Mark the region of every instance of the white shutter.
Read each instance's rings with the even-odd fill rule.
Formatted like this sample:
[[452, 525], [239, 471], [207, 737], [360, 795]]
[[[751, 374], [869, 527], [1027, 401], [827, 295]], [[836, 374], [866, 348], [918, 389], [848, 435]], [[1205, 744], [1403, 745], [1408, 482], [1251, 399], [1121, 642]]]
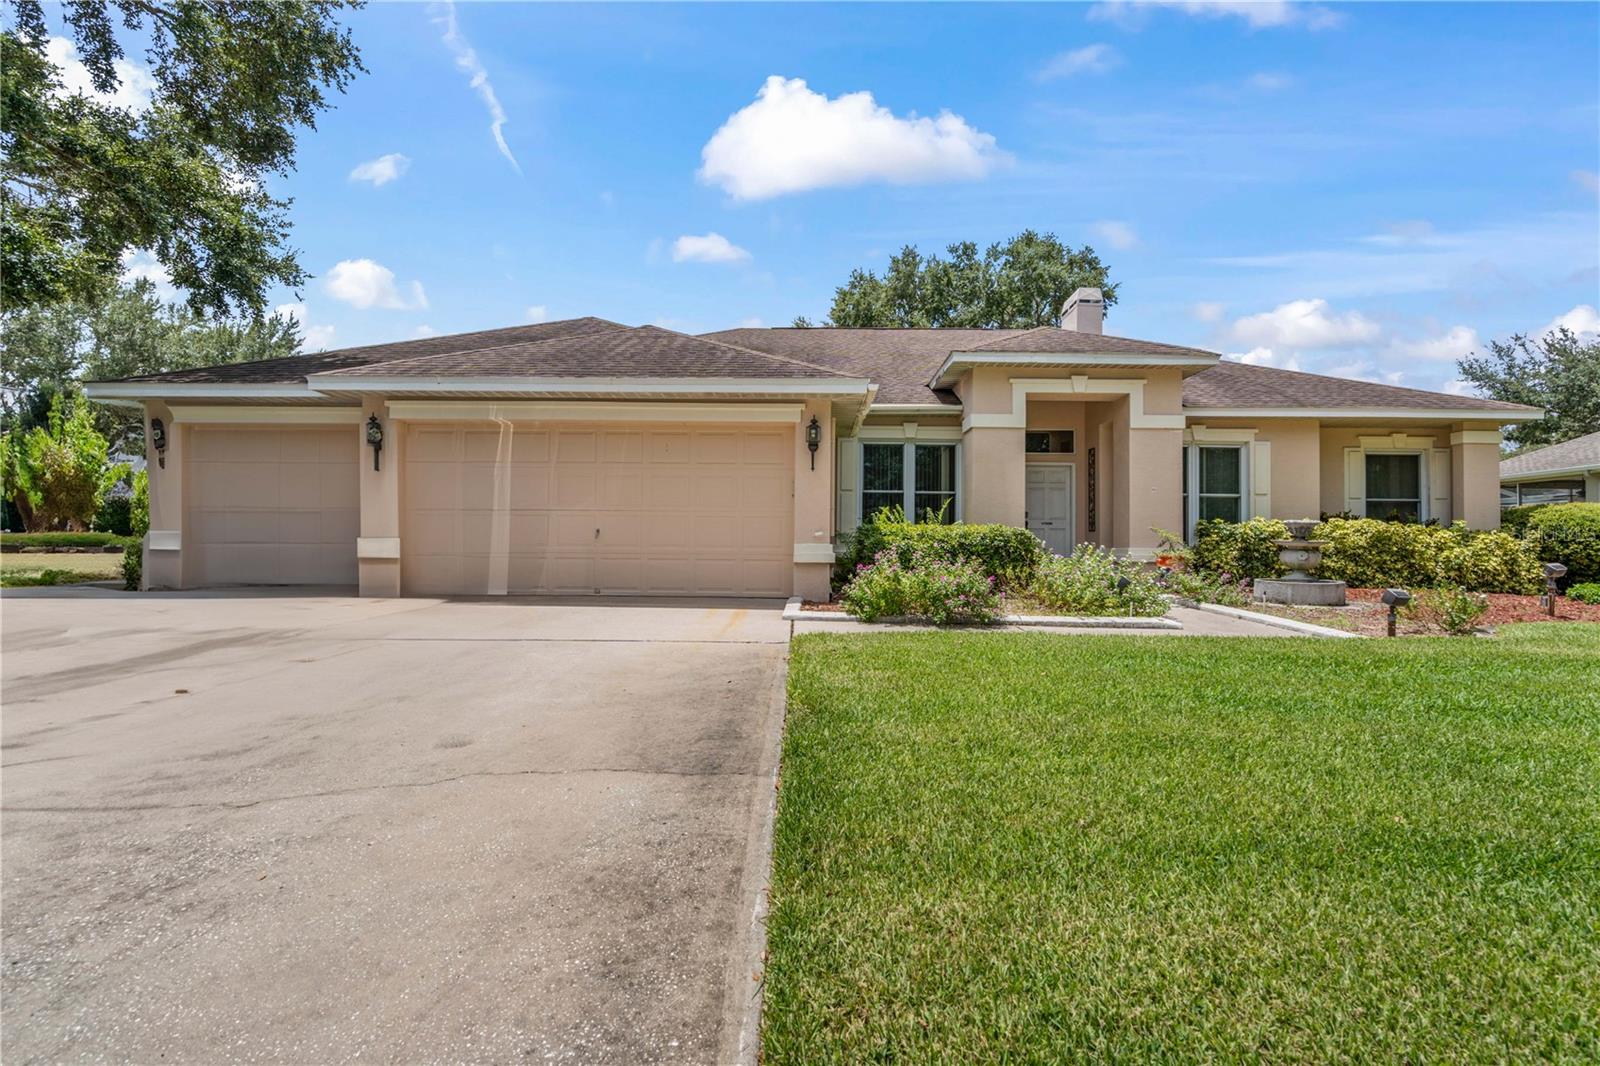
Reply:
[[1358, 516], [1365, 515], [1365, 476], [1364, 453], [1360, 448], [1346, 448], [1344, 467], [1344, 511]]
[[856, 528], [860, 522], [858, 485], [861, 466], [860, 442], [858, 438], [836, 438], [836, 522], [839, 532], [848, 532]]
[[1258, 441], [1250, 444], [1250, 459], [1249, 482], [1251, 494], [1250, 511], [1251, 517], [1272, 518], [1271, 497], [1271, 442]]
[[1429, 461], [1428, 478], [1429, 511], [1426, 517], [1437, 520], [1441, 525], [1451, 522], [1451, 454], [1448, 449], [1434, 448], [1428, 454]]

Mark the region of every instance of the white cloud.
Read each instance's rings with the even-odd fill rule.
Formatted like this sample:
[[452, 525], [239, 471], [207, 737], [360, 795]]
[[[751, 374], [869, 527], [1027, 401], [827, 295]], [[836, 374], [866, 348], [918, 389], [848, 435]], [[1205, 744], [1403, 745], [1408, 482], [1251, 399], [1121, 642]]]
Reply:
[[141, 279], [148, 280], [154, 284], [156, 297], [163, 302], [174, 302], [181, 296], [167, 269], [150, 251], [124, 251], [121, 257], [122, 272], [119, 279], [126, 284]]
[[412, 334], [413, 338], [420, 339], [434, 336], [438, 333], [435, 328], [427, 324], [421, 324], [413, 329]]
[[500, 152], [518, 174], [522, 174], [520, 165], [510, 149], [503, 133], [507, 118], [486, 70], [470, 43], [460, 31], [453, 0], [445, 0], [434, 7], [434, 22], [443, 28], [442, 40], [452, 53], [458, 69], [469, 75], [469, 85], [478, 93], [491, 120], [490, 130]]
[[1288, 0], [1109, 0], [1091, 7], [1088, 16], [1091, 20], [1111, 21], [1130, 29], [1141, 27], [1146, 14], [1153, 9], [1175, 10], [1193, 16], [1214, 18], [1241, 17], [1252, 29], [1294, 26], [1301, 26], [1315, 30], [1331, 28], [1341, 24], [1344, 16], [1325, 7]]
[[425, 310], [429, 306], [421, 282], [413, 280], [409, 287], [409, 299], [401, 295], [393, 271], [370, 259], [341, 260], [328, 273], [325, 286], [330, 295], [359, 309], [381, 308], [395, 310]]
[[1443, 385], [1442, 390], [1445, 394], [1456, 396], [1469, 396], [1476, 395], [1475, 386], [1471, 382], [1461, 379], [1453, 379]]
[[1106, 43], [1094, 43], [1077, 49], [1061, 52], [1050, 59], [1036, 72], [1035, 79], [1042, 82], [1083, 74], [1098, 74], [1108, 72], [1121, 64], [1123, 58], [1116, 49]]
[[67, 38], [50, 37], [46, 45], [46, 57], [59, 71], [63, 89], [67, 95], [82, 94], [102, 104], [137, 111], [147, 109], [156, 86], [155, 80], [146, 69], [121, 58], [113, 59], [113, 72], [119, 84], [111, 93], [102, 93], [96, 90], [89, 71], [78, 57], [75, 44]]
[[1113, 220], [1102, 220], [1092, 224], [1089, 229], [1093, 235], [1116, 250], [1128, 250], [1138, 245], [1139, 239], [1132, 227], [1124, 222]]
[[1293, 80], [1289, 75], [1277, 72], [1268, 72], [1264, 71], [1255, 73], [1245, 80], [1249, 87], [1258, 91], [1267, 92], [1279, 91], [1288, 88], [1293, 84]]
[[1194, 318], [1201, 322], [1210, 323], [1220, 322], [1225, 314], [1225, 305], [1219, 302], [1197, 302], [1191, 306], [1191, 312]]
[[1479, 346], [1480, 340], [1475, 329], [1462, 325], [1456, 325], [1440, 335], [1410, 341], [1397, 339], [1391, 342], [1389, 349], [1393, 355], [1405, 359], [1418, 359], [1438, 361], [1457, 360], [1469, 354]]
[[748, 251], [731, 243], [718, 233], [711, 232], [702, 236], [686, 235], [678, 237], [673, 243], [671, 256], [674, 262], [729, 263], [748, 260], [751, 256]]
[[1600, 173], [1591, 170], [1575, 169], [1570, 174], [1571, 179], [1582, 188], [1593, 194], [1600, 195]]
[[1541, 337], [1560, 328], [1566, 328], [1580, 337], [1600, 335], [1600, 314], [1594, 306], [1585, 304], [1576, 307], [1554, 319], [1537, 334]]
[[851, 92], [832, 99], [808, 88], [804, 80], [769, 76], [754, 102], [731, 115], [703, 147], [699, 180], [719, 186], [738, 200], [758, 200], [801, 191], [878, 181], [899, 184], [980, 179], [1010, 158], [996, 146], [995, 138], [970, 126], [961, 117], [944, 110], [935, 118], [909, 116], [902, 118], [876, 103], [870, 92]]
[[274, 314], [292, 320], [301, 332], [301, 349], [305, 352], [313, 352], [326, 350], [331, 346], [335, 333], [335, 327], [331, 325], [312, 325], [307, 322], [308, 312], [305, 303], [296, 302], [277, 306], [274, 310]]
[[1234, 340], [1255, 346], [1291, 348], [1335, 348], [1356, 346], [1376, 340], [1381, 331], [1380, 325], [1355, 310], [1340, 314], [1332, 313], [1326, 300], [1320, 298], [1286, 302], [1270, 311], [1236, 319], [1230, 327], [1229, 334]]
[[1320, 370], [1317, 372], [1325, 375], [1390, 385], [1400, 385], [1405, 376], [1404, 371], [1382, 371], [1370, 360], [1362, 359]]
[[1225, 359], [1253, 366], [1264, 366], [1290, 370], [1302, 370], [1303, 366], [1298, 356], [1292, 353], [1280, 355], [1268, 347], [1257, 347], [1243, 353], [1228, 353], [1224, 355]]
[[375, 187], [380, 187], [401, 177], [408, 172], [411, 162], [410, 158], [400, 153], [390, 153], [362, 163], [349, 172], [348, 181], [368, 181]]
[[548, 308], [544, 305], [531, 305], [525, 309], [524, 316], [525, 320], [530, 323], [540, 323], [546, 321], [548, 317]]

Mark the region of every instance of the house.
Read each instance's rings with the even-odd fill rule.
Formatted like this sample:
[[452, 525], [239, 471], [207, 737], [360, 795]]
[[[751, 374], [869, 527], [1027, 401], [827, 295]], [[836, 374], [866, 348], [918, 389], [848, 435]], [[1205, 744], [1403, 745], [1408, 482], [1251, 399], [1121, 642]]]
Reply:
[[1502, 461], [1499, 465], [1502, 507], [1550, 503], [1600, 501], [1600, 431], [1557, 444], [1525, 451]]
[[357, 585], [362, 595], [602, 593], [825, 597], [836, 538], [884, 505], [912, 514], [1028, 526], [1058, 553], [1087, 541], [1149, 559], [1162, 529], [1191, 531], [1198, 518], [1299, 517], [1339, 511], [1497, 525], [1500, 425], [1542, 417], [1528, 407], [1227, 362], [1204, 350], [1103, 335], [1099, 292], [1075, 292], [1058, 326], [1029, 329], [733, 329], [699, 336], [583, 318], [90, 384], [92, 399], [141, 406], [146, 413], [152, 515], [144, 572], [151, 587], [311, 583]]

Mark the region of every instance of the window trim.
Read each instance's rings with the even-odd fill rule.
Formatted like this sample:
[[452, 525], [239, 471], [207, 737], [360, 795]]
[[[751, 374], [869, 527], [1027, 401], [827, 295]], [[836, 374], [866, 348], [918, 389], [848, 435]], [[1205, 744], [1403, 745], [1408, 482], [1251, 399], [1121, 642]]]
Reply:
[[[1184, 534], [1187, 542], [1193, 543], [1200, 510], [1200, 500], [1205, 497], [1239, 498], [1239, 522], [1248, 521], [1252, 513], [1251, 463], [1253, 458], [1252, 442], [1240, 441], [1208, 441], [1196, 439], [1184, 443], [1182, 447], [1183, 474], [1180, 481], [1184, 514]], [[1239, 493], [1199, 493], [1199, 453], [1201, 449], [1233, 450], [1237, 455], [1239, 464]]]

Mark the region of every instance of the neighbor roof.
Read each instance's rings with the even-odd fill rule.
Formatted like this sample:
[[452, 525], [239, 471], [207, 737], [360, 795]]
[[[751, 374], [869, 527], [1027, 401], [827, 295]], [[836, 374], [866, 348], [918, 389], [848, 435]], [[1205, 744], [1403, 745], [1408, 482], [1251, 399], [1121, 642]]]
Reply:
[[1593, 469], [1600, 469], [1600, 431], [1560, 443], [1524, 452], [1504, 460], [1500, 464], [1501, 479], [1508, 479]]

